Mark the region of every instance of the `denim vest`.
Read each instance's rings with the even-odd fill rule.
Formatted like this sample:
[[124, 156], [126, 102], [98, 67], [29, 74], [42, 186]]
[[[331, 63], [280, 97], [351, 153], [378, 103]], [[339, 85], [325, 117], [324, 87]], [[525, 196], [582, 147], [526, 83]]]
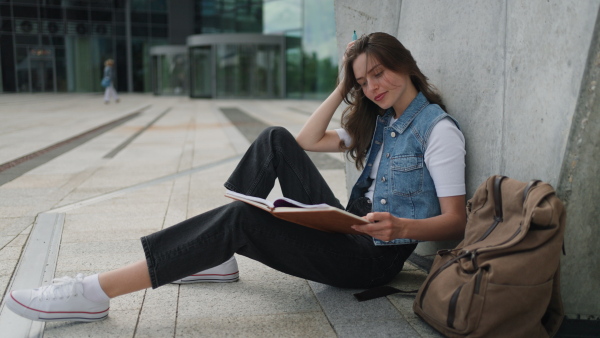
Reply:
[[[367, 161], [364, 169], [352, 190], [350, 197], [350, 202], [364, 195], [373, 181], [369, 177], [376, 155], [383, 144], [383, 150], [376, 178], [372, 207], [373, 212], [388, 212], [397, 217], [415, 219], [422, 219], [436, 216], [441, 214], [440, 207], [434, 184], [424, 160], [424, 156], [429, 136], [435, 124], [444, 118], [450, 116], [435, 104], [430, 104], [423, 94], [419, 93], [393, 125], [389, 126], [389, 122], [395, 113], [392, 108], [388, 109], [384, 115], [377, 117], [376, 126], [371, 145], [366, 157]], [[396, 245], [417, 243], [417, 240], [401, 238], [390, 241], [384, 241], [373, 238], [375, 245]], [[452, 118], [457, 125], [459, 124]]]

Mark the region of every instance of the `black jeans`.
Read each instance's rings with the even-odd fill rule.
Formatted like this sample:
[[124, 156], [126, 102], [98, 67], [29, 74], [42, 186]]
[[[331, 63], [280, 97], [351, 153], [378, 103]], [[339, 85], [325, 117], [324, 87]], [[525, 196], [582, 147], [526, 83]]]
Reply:
[[[239, 201], [234, 202], [201, 214], [141, 239], [145, 253], [153, 288], [158, 287], [202, 270], [213, 267], [225, 261], [235, 253], [251, 258], [282, 272], [302, 278], [338, 287], [367, 288], [388, 283], [402, 268], [404, 262], [414, 249], [416, 245], [384, 246], [374, 246], [371, 236], [326, 233], [279, 219], [262, 210]], [[266, 198], [278, 177], [284, 196], [309, 204], [326, 203], [335, 207], [343, 208], [310, 159], [288, 131], [279, 127], [266, 128], [250, 147], [224, 186], [236, 192]]]

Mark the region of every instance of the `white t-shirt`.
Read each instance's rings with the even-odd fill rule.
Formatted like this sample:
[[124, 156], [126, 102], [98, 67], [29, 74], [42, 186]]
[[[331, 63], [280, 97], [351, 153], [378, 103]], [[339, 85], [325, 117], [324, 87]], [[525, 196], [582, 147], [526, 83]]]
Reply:
[[[464, 175], [465, 167], [465, 142], [464, 137], [453, 121], [449, 118], [444, 118], [435, 125], [428, 140], [428, 145], [424, 155], [424, 160], [432, 178], [436, 189], [437, 197], [443, 197], [466, 195], [465, 179]], [[372, 200], [375, 184], [375, 180], [381, 158], [383, 147], [382, 145], [373, 164], [370, 176], [374, 181], [365, 195]], [[335, 130], [342, 141], [348, 146], [351, 142], [351, 138], [345, 129], [340, 128]], [[391, 118], [390, 126], [397, 120]]]

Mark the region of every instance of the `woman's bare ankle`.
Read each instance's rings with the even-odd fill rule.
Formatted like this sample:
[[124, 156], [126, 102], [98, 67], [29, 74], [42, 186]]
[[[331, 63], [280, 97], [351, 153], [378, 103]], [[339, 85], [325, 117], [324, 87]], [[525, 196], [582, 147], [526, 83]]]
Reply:
[[140, 261], [121, 268], [99, 274], [98, 278], [101, 287], [108, 297], [112, 298], [137, 291], [152, 287], [148, 269], [145, 261]]

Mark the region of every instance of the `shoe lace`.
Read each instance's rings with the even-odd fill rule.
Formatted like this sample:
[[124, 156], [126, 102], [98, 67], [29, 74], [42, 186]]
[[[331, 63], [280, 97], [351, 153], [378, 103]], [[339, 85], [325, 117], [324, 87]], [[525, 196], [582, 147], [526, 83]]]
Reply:
[[83, 294], [83, 285], [82, 283], [84, 276], [83, 274], [77, 274], [75, 278], [65, 276], [61, 278], [57, 278], [53, 279], [52, 284], [41, 288], [40, 289], [41, 294], [40, 294], [39, 298], [44, 300], [69, 298], [73, 296], [77, 296]]

